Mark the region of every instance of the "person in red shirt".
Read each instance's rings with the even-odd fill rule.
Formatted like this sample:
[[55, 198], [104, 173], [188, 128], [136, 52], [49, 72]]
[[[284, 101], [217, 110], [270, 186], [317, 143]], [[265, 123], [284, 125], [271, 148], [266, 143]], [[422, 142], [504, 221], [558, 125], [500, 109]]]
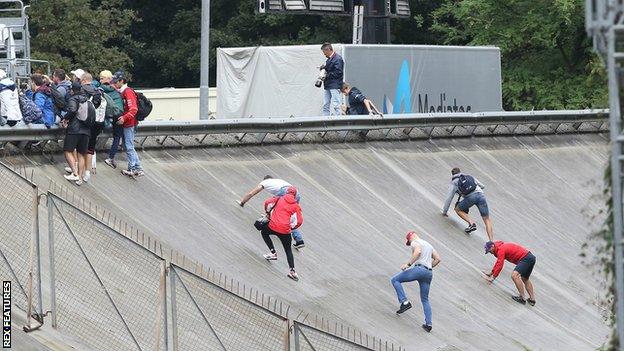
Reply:
[[[535, 305], [535, 295], [533, 285], [529, 279], [536, 261], [536, 257], [527, 249], [515, 243], [499, 241], [488, 241], [485, 245], [485, 254], [490, 253], [498, 258], [490, 273], [483, 272], [486, 276], [487, 282], [492, 282], [500, 273], [506, 260], [516, 265], [511, 277], [519, 293], [519, 296], [512, 296], [512, 299], [524, 305], [528, 301], [531, 306]], [[525, 287], [529, 296], [528, 300], [525, 300]]]
[[273, 197], [266, 200], [264, 204], [265, 211], [270, 221], [265, 225], [261, 231], [262, 236], [265, 243], [269, 249], [271, 253], [263, 255], [266, 260], [277, 260], [277, 255], [272, 241], [269, 235], [273, 235], [280, 239], [284, 248], [290, 270], [287, 276], [297, 282], [298, 276], [295, 271], [294, 260], [291, 246], [292, 240], [291, 235], [291, 231], [299, 227], [303, 222], [303, 218], [300, 207], [296, 199], [296, 189], [291, 186], [283, 197]]
[[138, 105], [137, 96], [133, 89], [129, 88], [127, 84], [127, 79], [122, 71], [118, 71], [114, 75], [111, 81], [119, 92], [123, 100], [124, 110], [123, 114], [118, 119], [117, 124], [123, 126], [123, 137], [128, 163], [127, 169], [121, 171], [122, 174], [133, 177], [143, 176], [145, 174], [143, 170], [137, 153], [134, 146], [134, 141], [135, 129], [138, 124], [136, 117], [138, 110]]

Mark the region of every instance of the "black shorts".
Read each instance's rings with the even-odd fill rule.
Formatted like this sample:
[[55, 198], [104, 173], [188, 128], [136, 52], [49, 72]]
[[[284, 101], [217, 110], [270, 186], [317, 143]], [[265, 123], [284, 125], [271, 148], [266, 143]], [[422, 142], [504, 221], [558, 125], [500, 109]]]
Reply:
[[521, 276], [526, 279], [529, 279], [536, 261], [536, 257], [530, 252], [528, 252], [525, 256], [525, 257], [520, 260], [516, 266], [514, 270], [520, 273]]
[[95, 123], [91, 128], [89, 140], [88, 144], [87, 153], [92, 154], [92, 156], [95, 152], [95, 147], [97, 140], [97, 138], [101, 133], [103, 129], [104, 125], [103, 123]]
[[64, 143], [63, 150], [69, 152], [76, 150], [79, 154], [86, 154], [88, 148], [89, 140], [89, 136], [82, 134], [68, 134], [65, 138]]

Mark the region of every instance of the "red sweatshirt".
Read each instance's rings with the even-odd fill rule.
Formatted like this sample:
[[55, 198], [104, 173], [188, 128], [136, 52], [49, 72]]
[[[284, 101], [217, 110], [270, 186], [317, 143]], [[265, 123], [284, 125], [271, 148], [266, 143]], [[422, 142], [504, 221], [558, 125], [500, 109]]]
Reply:
[[511, 263], [516, 264], [522, 259], [526, 256], [529, 251], [525, 248], [517, 244], [509, 242], [495, 241], [494, 246], [496, 250], [491, 250], [497, 258], [497, 260], [492, 270], [493, 277], [496, 278], [500, 273], [503, 267], [505, 259]]
[[130, 88], [125, 84], [119, 91], [123, 100], [124, 112], [122, 116], [123, 120], [123, 128], [135, 127], [138, 123], [135, 117], [138, 111], [138, 103], [136, 93]]
[[300, 207], [293, 195], [289, 193], [281, 197], [273, 197], [266, 200], [264, 204], [266, 213], [270, 211], [270, 219], [268, 224], [269, 228], [277, 233], [285, 235], [290, 235], [292, 229], [298, 228], [303, 222], [303, 218]]

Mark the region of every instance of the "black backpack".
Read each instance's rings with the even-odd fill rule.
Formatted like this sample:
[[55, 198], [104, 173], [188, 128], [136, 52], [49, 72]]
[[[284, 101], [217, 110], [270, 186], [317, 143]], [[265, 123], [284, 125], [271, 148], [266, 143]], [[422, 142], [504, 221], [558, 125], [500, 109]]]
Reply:
[[139, 121], [143, 121], [151, 112], [153, 107], [151, 101], [141, 93], [139, 92], [135, 92], [137, 97], [137, 99], [138, 111], [136, 115], [136, 119]]
[[464, 196], [465, 196], [471, 193], [476, 189], [477, 185], [475, 180], [473, 176], [467, 175], [463, 175], [463, 174], [458, 177], [458, 185], [457, 183], [459, 193]]
[[58, 87], [51, 85], [50, 88], [50, 92], [51, 90], [50, 96], [52, 99], [54, 105], [58, 111], [64, 111], [66, 106], [66, 101], [62, 94], [58, 91]]

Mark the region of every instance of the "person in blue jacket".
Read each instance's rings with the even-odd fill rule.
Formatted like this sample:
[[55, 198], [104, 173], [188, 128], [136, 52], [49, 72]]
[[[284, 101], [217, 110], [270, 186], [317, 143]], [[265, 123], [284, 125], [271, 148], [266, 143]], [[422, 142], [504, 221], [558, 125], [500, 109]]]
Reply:
[[324, 94], [323, 115], [328, 117], [331, 113], [339, 117], [341, 114], [341, 90], [344, 77], [344, 61], [340, 55], [334, 51], [332, 45], [329, 43], [324, 43], [321, 48], [323, 53], [327, 59], [324, 65], [320, 67], [321, 70], [325, 69], [324, 88]]
[[36, 73], [31, 75], [31, 79], [33, 86], [32, 90], [34, 91], [33, 100], [37, 106], [41, 109], [42, 113], [42, 122], [38, 122], [45, 124], [47, 128], [49, 128], [56, 123], [56, 119], [53, 100], [52, 101], [50, 86], [46, 82], [44, 76]]

